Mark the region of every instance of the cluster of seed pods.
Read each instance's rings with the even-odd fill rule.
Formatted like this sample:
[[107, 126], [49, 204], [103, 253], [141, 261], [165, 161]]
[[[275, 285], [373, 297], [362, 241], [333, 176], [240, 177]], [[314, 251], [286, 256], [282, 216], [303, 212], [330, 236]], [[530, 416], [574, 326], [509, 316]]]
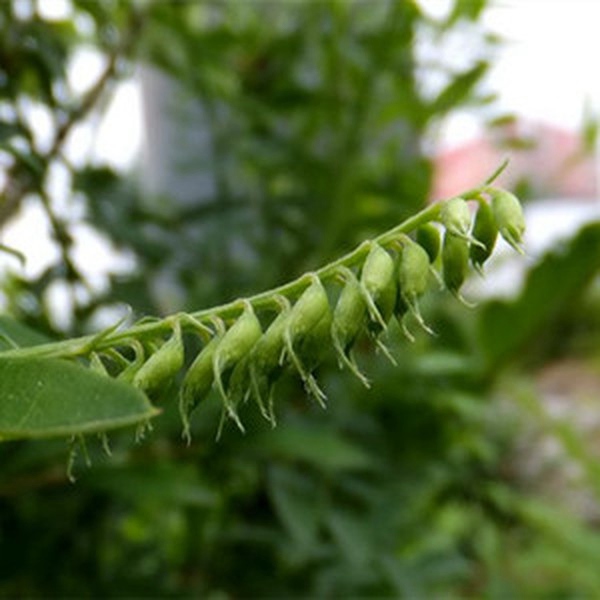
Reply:
[[[274, 293], [272, 302], [278, 309], [275, 316], [257, 315], [251, 299], [241, 300], [238, 315], [231, 323], [212, 318], [213, 328], [197, 323], [205, 338], [205, 344], [186, 371], [179, 391], [179, 408], [187, 437], [191, 412], [212, 389], [216, 390], [223, 402], [223, 420], [230, 418], [243, 430], [238, 411], [242, 403], [253, 397], [265, 418], [274, 423], [273, 396], [274, 385], [286, 369], [296, 372], [302, 380], [308, 393], [324, 406], [326, 398], [313, 373], [331, 346], [335, 350], [341, 366], [349, 369], [368, 388], [369, 382], [357, 365], [352, 350], [359, 338], [365, 335], [390, 356], [380, 338], [392, 319], [396, 319], [408, 337], [413, 339], [406, 325], [410, 316], [427, 331], [431, 332], [421, 315], [418, 301], [430, 289], [432, 280], [439, 280], [447, 290], [458, 297], [471, 265], [480, 272], [493, 250], [499, 235], [519, 251], [525, 227], [521, 206], [515, 196], [500, 188], [486, 187], [474, 200], [476, 211], [474, 215], [467, 201], [458, 197], [442, 202], [430, 222], [420, 223], [415, 231], [399, 233], [384, 243], [375, 241], [364, 243], [364, 257], [358, 265], [339, 264], [324, 278], [318, 271], [301, 277], [302, 291], [290, 298]], [[180, 322], [176, 322], [172, 336], [135, 369], [130, 381], [149, 393], [175, 377], [185, 364]]]

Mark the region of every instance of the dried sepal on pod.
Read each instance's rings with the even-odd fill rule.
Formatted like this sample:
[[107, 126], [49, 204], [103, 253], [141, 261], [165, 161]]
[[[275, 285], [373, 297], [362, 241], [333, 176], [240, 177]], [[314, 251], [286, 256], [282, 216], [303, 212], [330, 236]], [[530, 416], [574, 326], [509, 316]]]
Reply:
[[442, 251], [443, 280], [446, 287], [453, 295], [463, 303], [468, 304], [460, 294], [460, 290], [468, 274], [469, 248], [469, 244], [467, 240], [454, 234], [446, 230], [444, 237]]
[[284, 338], [286, 354], [300, 375], [309, 393], [323, 406], [326, 399], [325, 395], [318, 385], [314, 377], [304, 365], [301, 356], [296, 350], [301, 344], [305, 343], [308, 336], [317, 334], [322, 335], [319, 328], [313, 332], [322, 320], [331, 311], [327, 294], [318, 276], [311, 273], [311, 283], [304, 291], [291, 309], [289, 315], [284, 332]]
[[337, 301], [333, 314], [331, 333], [333, 344], [340, 362], [340, 366], [345, 365], [366, 387], [370, 387], [369, 381], [357, 366], [352, 351], [352, 347], [360, 334], [364, 329], [367, 319], [367, 303], [361, 286], [356, 276], [349, 268], [344, 267], [340, 269], [339, 274], [344, 283], [344, 286]]
[[184, 360], [184, 350], [180, 325], [176, 321], [171, 337], [155, 351], [139, 369], [133, 378], [133, 384], [147, 393], [155, 393], [163, 386], [173, 379], [179, 372], [183, 366]]
[[469, 251], [470, 259], [473, 266], [479, 273], [483, 273], [483, 266], [493, 252], [498, 234], [498, 230], [491, 206], [486, 200], [480, 199], [473, 226], [472, 236], [481, 243], [477, 245], [471, 244]]
[[213, 368], [215, 384], [223, 401], [227, 413], [243, 431], [242, 426], [237, 415], [226, 390], [228, 379], [237, 363], [249, 353], [254, 345], [260, 338], [262, 334], [261, 325], [250, 303], [246, 302], [242, 313], [222, 337], [215, 351], [213, 359]]
[[489, 188], [487, 191], [491, 199], [491, 207], [496, 225], [503, 238], [519, 253], [523, 253], [522, 246], [525, 229], [525, 220], [522, 208], [518, 199], [511, 193], [503, 189], [495, 188]]

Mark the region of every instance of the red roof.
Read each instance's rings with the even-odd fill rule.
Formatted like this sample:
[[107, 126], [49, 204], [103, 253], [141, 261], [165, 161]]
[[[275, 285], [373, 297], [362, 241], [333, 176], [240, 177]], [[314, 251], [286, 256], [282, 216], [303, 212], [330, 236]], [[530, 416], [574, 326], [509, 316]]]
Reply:
[[[598, 198], [598, 168], [593, 157], [584, 153], [578, 133], [539, 123], [528, 123], [517, 121], [501, 128], [496, 134], [478, 138], [452, 149], [440, 152], [434, 159], [435, 167], [432, 198], [451, 197], [487, 178], [506, 157], [510, 159], [509, 166], [497, 182], [510, 189], [520, 182], [527, 182], [529, 188], [535, 197], [550, 197], [557, 196], [591, 200]], [[531, 144], [523, 144], [529, 140]]]

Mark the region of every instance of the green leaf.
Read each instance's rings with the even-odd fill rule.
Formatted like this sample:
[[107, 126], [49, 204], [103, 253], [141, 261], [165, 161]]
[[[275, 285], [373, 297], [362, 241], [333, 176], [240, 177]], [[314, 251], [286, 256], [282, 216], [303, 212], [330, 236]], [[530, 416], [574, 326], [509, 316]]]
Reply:
[[486, 8], [487, 0], [456, 0], [448, 24], [451, 25], [460, 19], [464, 19], [472, 21], [476, 21], [484, 9]]
[[282, 468], [275, 467], [270, 471], [268, 483], [269, 496], [276, 512], [282, 524], [297, 545], [306, 550], [316, 543], [318, 528], [322, 510], [320, 504], [315, 483], [307, 475]]
[[521, 295], [514, 301], [494, 301], [487, 304], [482, 311], [479, 323], [479, 335], [481, 347], [489, 369], [515, 356], [529, 342], [535, 339], [553, 319], [568, 307], [600, 268], [600, 223], [594, 223], [583, 228], [577, 236], [565, 247], [558, 248], [551, 252], [537, 265], [530, 272]]
[[9, 121], [3, 120], [0, 123], [0, 142], [3, 143], [13, 137], [23, 133], [23, 127], [18, 123], [13, 123]]
[[369, 456], [357, 445], [328, 430], [313, 427], [295, 426], [286, 423], [285, 428], [275, 429], [264, 434], [258, 438], [257, 448], [267, 456], [300, 461], [317, 466], [321, 469], [334, 471], [357, 470], [368, 468], [370, 464]]
[[50, 338], [7, 315], [0, 315], [0, 351], [10, 349], [16, 345], [18, 347], [26, 347], [38, 345], [52, 341]]
[[150, 502], [161, 504], [206, 507], [215, 505], [218, 497], [214, 490], [203, 481], [195, 465], [189, 464], [163, 464], [143, 464], [142, 468], [138, 465], [112, 465], [102, 468], [97, 468], [83, 479], [78, 480], [91, 487], [134, 502]]
[[369, 527], [370, 523], [366, 522], [365, 518], [343, 509], [339, 509], [328, 514], [327, 525], [332, 536], [346, 560], [357, 569], [363, 568], [369, 563], [370, 555], [369, 550], [372, 549], [367, 542], [370, 534]]
[[467, 102], [470, 96], [473, 92], [476, 86], [488, 70], [489, 66], [487, 62], [482, 60], [478, 62], [472, 67], [463, 72], [456, 74], [450, 81], [446, 87], [442, 89], [438, 96], [433, 101], [430, 110], [432, 114], [443, 113], [456, 108], [456, 106]]
[[600, 129], [600, 123], [598, 115], [594, 113], [588, 105], [585, 105], [583, 119], [580, 133], [582, 149], [585, 154], [591, 155], [596, 150]]
[[33, 438], [71, 435], [102, 431], [146, 421], [159, 413], [141, 392], [132, 386], [103, 376], [72, 363], [55, 359], [17, 358], [0, 358], [0, 439]]

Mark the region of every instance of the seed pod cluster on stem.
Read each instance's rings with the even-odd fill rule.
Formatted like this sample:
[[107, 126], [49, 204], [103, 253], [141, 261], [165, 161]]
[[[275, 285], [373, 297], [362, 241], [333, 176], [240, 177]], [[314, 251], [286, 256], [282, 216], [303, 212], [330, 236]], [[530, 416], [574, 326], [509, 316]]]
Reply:
[[[420, 299], [440, 283], [457, 298], [469, 271], [469, 263], [479, 272], [493, 252], [498, 235], [521, 252], [525, 223], [519, 200], [509, 192], [487, 183], [457, 197], [428, 206], [418, 214], [328, 265], [272, 290], [210, 309], [158, 319], [145, 320], [123, 331], [111, 328], [99, 334], [62, 343], [5, 351], [5, 355], [63, 357], [87, 357], [91, 368], [108, 376], [116, 376], [137, 386], [152, 398], [184, 370], [179, 389], [179, 409], [186, 439], [190, 439], [190, 414], [213, 389], [222, 404], [222, 421], [231, 420], [243, 431], [239, 411], [245, 401], [254, 400], [265, 418], [275, 425], [274, 387], [285, 371], [296, 373], [306, 390], [322, 406], [326, 405], [326, 397], [314, 374], [332, 347], [341, 367], [349, 370], [368, 388], [369, 382], [359, 368], [353, 351], [361, 338], [379, 348], [394, 362], [383, 340], [391, 322], [396, 320], [409, 339], [413, 339], [406, 322], [412, 318], [429, 333], [433, 333], [421, 314]], [[196, 356], [185, 359], [185, 336], [201, 337], [202, 345]]]
[[[274, 424], [273, 389], [284, 370], [296, 371], [309, 393], [324, 407], [326, 398], [313, 375], [328, 347], [332, 345], [341, 367], [349, 370], [368, 388], [370, 383], [358, 366], [353, 350], [359, 338], [370, 339], [389, 356], [388, 350], [381, 339], [394, 316], [409, 339], [413, 339], [405, 320], [410, 316], [429, 333], [434, 333], [422, 317], [419, 302], [436, 281], [461, 300], [460, 290], [469, 272], [469, 262], [480, 272], [493, 251], [498, 233], [514, 245], [521, 244], [524, 227], [520, 204], [504, 190], [488, 187], [469, 197], [476, 210], [474, 217], [468, 201], [460, 196], [439, 204], [429, 218], [411, 230], [399, 230], [396, 234], [362, 244], [358, 261], [341, 261], [330, 270], [326, 269], [301, 277], [302, 291], [295, 297], [277, 296], [278, 311], [262, 333], [254, 315], [244, 358], [239, 350], [235, 356], [237, 362], [227, 386], [216, 383], [226, 408], [224, 413], [238, 423], [237, 406], [252, 396], [258, 405], [262, 414]], [[205, 368], [198, 371], [204, 384], [194, 389], [194, 394], [205, 396], [221, 368]], [[234, 333], [253, 314], [246, 310], [225, 336], [234, 339]], [[216, 336], [199, 355], [200, 364], [208, 361]], [[187, 399], [192, 388], [184, 381], [182, 397]], [[197, 402], [188, 399], [182, 402], [190, 411]], [[193, 364], [186, 378], [193, 378]]]

